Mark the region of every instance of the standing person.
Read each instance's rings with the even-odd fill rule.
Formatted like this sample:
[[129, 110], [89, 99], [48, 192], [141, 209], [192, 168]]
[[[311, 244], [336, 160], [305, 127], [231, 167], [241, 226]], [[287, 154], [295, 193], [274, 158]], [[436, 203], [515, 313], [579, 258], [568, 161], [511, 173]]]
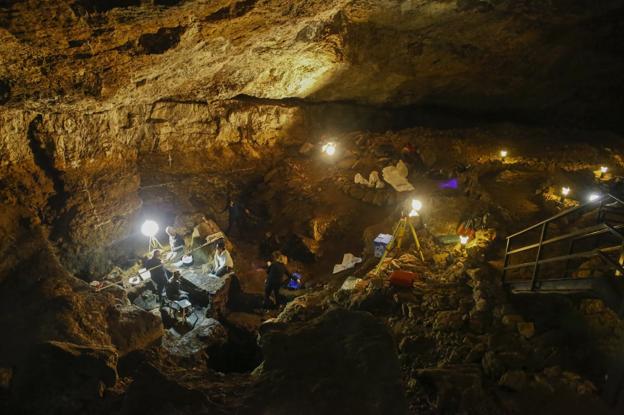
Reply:
[[241, 228], [243, 228], [245, 224], [244, 221], [246, 217], [251, 215], [251, 212], [246, 208], [239, 202], [231, 198], [223, 212], [228, 211], [228, 226], [225, 233], [229, 234], [240, 233]]
[[230, 200], [226, 209], [228, 212], [228, 226], [226, 230], [226, 234], [233, 234], [236, 229], [237, 234], [242, 222], [243, 212], [242, 208], [239, 203], [234, 201], [235, 200]]
[[290, 273], [282, 261], [282, 254], [278, 251], [274, 251], [272, 255], [272, 262], [268, 262], [267, 278], [265, 282], [265, 290], [264, 307], [269, 308], [272, 304], [270, 298], [271, 293], [273, 293], [275, 300], [275, 305], [279, 307], [280, 301], [279, 290], [285, 279], [289, 278]]
[[229, 252], [225, 247], [224, 241], [219, 241], [216, 246], [216, 249], [214, 259], [214, 270], [213, 272], [216, 276], [220, 277], [228, 273], [233, 271], [233, 261]]
[[155, 287], [160, 302], [162, 303], [163, 297], [162, 293], [166, 286], [168, 280], [167, 275], [167, 271], [162, 263], [161, 259], [161, 251], [157, 249], [152, 252], [151, 258], [144, 262], [144, 266], [150, 273], [150, 277]]

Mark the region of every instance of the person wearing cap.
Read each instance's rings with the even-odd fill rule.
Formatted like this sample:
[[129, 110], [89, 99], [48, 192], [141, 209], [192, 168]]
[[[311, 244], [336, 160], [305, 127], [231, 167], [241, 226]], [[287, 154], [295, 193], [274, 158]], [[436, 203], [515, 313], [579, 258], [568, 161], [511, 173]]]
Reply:
[[225, 246], [225, 242], [221, 240], [222, 241], [217, 242], [214, 258], [214, 269], [213, 273], [219, 277], [223, 276], [228, 273], [233, 271], [233, 266], [234, 266], [232, 258], [229, 252]]

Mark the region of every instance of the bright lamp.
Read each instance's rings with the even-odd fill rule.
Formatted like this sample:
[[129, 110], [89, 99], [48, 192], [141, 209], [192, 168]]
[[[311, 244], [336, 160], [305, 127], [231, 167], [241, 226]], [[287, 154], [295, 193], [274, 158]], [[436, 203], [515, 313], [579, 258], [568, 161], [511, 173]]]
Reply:
[[154, 237], [157, 233], [159, 229], [159, 228], [158, 224], [154, 221], [150, 220], [146, 220], [141, 227], [141, 232], [146, 236], [150, 237]]

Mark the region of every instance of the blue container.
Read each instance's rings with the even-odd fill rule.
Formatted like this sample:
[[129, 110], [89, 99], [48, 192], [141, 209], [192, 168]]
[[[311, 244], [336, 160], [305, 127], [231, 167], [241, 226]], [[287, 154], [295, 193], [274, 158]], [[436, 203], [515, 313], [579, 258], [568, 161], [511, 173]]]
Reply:
[[392, 235], [386, 234], [380, 234], [373, 240], [374, 246], [374, 256], [379, 258], [382, 257], [386, 249], [387, 245], [391, 242], [392, 238]]

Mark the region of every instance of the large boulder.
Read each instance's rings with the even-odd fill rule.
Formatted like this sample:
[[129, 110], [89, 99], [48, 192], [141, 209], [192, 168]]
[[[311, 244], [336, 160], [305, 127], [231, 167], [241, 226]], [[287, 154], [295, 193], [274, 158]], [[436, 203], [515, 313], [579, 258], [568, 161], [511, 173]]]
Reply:
[[291, 324], [282, 329], [276, 328], [265, 333], [260, 341], [265, 360], [259, 374], [259, 386], [264, 393], [262, 401], [257, 403], [258, 413], [285, 414], [324, 414], [347, 413], [370, 414], [401, 414], [406, 412], [406, 406], [395, 344], [391, 335], [385, 325], [370, 314], [337, 308], [333, 309], [310, 321]]
[[120, 356], [136, 350], [145, 348], [156, 341], [163, 336], [163, 327], [162, 320], [155, 315], [138, 308], [138, 307], [131, 305], [130, 306], [112, 307], [109, 310], [109, 333], [113, 344], [117, 349]]
[[209, 348], [224, 345], [227, 340], [227, 333], [225, 329], [217, 320], [210, 318], [204, 318], [197, 322], [194, 328], [185, 334], [181, 335], [172, 329], [168, 330], [163, 338], [162, 345], [173, 357], [184, 359], [200, 359], [203, 352]]
[[102, 398], [105, 388], [113, 386], [117, 380], [117, 354], [113, 348], [105, 347], [91, 347], [56, 341], [48, 341], [32, 347], [27, 363], [16, 371], [11, 384], [11, 397], [16, 409], [22, 413], [50, 413], [79, 414], [84, 413]]

